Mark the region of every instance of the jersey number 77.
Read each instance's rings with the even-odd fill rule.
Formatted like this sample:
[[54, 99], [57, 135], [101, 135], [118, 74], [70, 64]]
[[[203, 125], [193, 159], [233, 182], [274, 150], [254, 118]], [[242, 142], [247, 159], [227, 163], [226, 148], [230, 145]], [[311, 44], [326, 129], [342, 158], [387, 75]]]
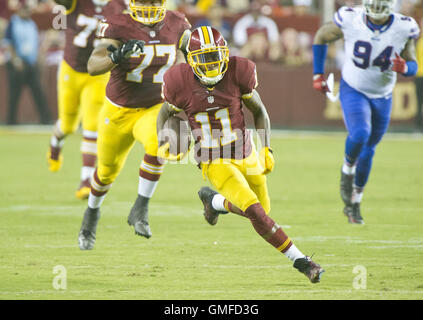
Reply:
[[161, 57], [168, 56], [167, 63], [160, 67], [160, 69], [153, 76], [153, 83], [163, 83], [163, 77], [166, 71], [175, 63], [176, 59], [176, 47], [173, 43], [172, 45], [150, 45], [144, 46], [144, 52], [139, 55], [133, 55], [132, 58], [138, 58], [143, 57], [142, 61], [137, 67], [127, 74], [126, 80], [131, 82], [142, 83], [143, 79], [143, 74], [144, 70], [148, 68], [152, 64], [154, 57]]

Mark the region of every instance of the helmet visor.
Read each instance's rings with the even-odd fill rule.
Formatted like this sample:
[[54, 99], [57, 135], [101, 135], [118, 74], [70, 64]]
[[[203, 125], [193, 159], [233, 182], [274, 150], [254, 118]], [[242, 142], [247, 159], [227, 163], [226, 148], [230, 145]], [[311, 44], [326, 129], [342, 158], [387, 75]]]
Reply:
[[227, 63], [229, 60], [229, 51], [227, 47], [213, 47], [215, 48], [197, 50], [197, 51], [190, 52], [188, 58], [191, 65], [194, 69], [197, 75], [201, 77], [206, 76], [204, 77], [212, 78], [220, 75], [226, 72], [227, 67]]

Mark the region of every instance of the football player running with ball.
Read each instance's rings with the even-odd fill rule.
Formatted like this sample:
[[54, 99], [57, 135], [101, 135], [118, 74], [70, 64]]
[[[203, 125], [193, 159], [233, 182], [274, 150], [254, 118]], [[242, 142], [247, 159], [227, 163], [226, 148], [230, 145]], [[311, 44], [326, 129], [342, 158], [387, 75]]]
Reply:
[[50, 171], [55, 172], [59, 171], [63, 162], [62, 150], [66, 137], [76, 131], [82, 121], [83, 137], [80, 149], [82, 156], [82, 163], [80, 183], [75, 196], [80, 199], [87, 199], [90, 191], [90, 181], [94, 171], [97, 157], [97, 134], [98, 116], [104, 102], [105, 90], [109, 75], [90, 76], [87, 70], [87, 63], [96, 43], [95, 35], [99, 23], [105, 16], [123, 12], [126, 8], [125, 0], [116, 0], [112, 2], [108, 0], [54, 0], [58, 4], [63, 5], [66, 9], [66, 42], [64, 52], [64, 59], [62, 60], [58, 76], [58, 119], [54, 127], [53, 133], [50, 139], [50, 145], [48, 155], [48, 167]]
[[364, 224], [360, 209], [364, 188], [368, 180], [376, 147], [387, 130], [389, 124], [392, 104], [392, 92], [396, 82], [398, 74], [408, 77], [414, 76], [418, 69], [416, 58], [414, 41], [419, 35], [419, 28], [414, 19], [394, 12], [395, 0], [363, 0], [363, 5], [358, 7], [342, 7], [335, 13], [333, 22], [323, 25], [316, 34], [313, 47], [314, 78], [313, 88], [324, 93], [329, 90], [324, 76], [324, 64], [327, 51], [327, 44], [342, 38], [345, 42], [345, 59], [342, 70], [342, 77], [340, 85], [340, 99], [346, 127], [348, 134], [345, 145], [345, 155], [341, 173], [340, 194], [345, 205], [344, 212], [350, 223]]
[[177, 53], [179, 61], [184, 59], [183, 53], [178, 50], [188, 40], [191, 26], [182, 13], [166, 10], [166, 0], [131, 0], [129, 6], [132, 14], [121, 14], [110, 17], [100, 25], [98, 34], [101, 40], [88, 61], [88, 70], [91, 75], [98, 75], [111, 71], [110, 79], [107, 85], [105, 102], [99, 117], [98, 146], [98, 162], [91, 185], [91, 190], [88, 201], [88, 207], [85, 211], [78, 239], [81, 250], [88, 250], [94, 247], [97, 226], [100, 216], [100, 207], [108, 191], [120, 172], [136, 140], [144, 146], [145, 155], [140, 165], [138, 195], [128, 217], [128, 224], [133, 225], [136, 234], [148, 238], [152, 235], [148, 221], [148, 203], [154, 192], [163, 169], [163, 165], [157, 157], [158, 142], [156, 132], [157, 116], [162, 105], [161, 88], [165, 71], [177, 62]]
[[[270, 146], [270, 121], [266, 110], [256, 89], [257, 81], [255, 64], [250, 60], [239, 57], [229, 57], [229, 51], [223, 36], [213, 27], [199, 27], [192, 32], [186, 51], [188, 63], [180, 64], [167, 71], [164, 77], [163, 88], [164, 103], [158, 117], [157, 123], [158, 137], [168, 118], [181, 111], [185, 112], [195, 140], [195, 156], [203, 173], [218, 192], [206, 187], [201, 188], [199, 196], [204, 205], [204, 215], [208, 223], [212, 225], [216, 224], [220, 214], [231, 212], [249, 219], [257, 233], [265, 240], [294, 262], [294, 267], [307, 276], [313, 284], [319, 281], [324, 271], [321, 267], [299, 251], [282, 229], [269, 215], [270, 203], [265, 175], [273, 170], [274, 160]], [[253, 113], [256, 128], [263, 146], [259, 160], [245, 125], [242, 103]], [[169, 151], [169, 143], [161, 140], [158, 156], [171, 159], [175, 157]]]

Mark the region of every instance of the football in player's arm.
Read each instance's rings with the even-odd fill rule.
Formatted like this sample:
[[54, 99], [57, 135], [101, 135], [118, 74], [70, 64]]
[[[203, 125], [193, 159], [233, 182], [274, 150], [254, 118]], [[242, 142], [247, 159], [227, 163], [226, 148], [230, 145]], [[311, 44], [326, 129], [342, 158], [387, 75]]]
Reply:
[[343, 38], [345, 43], [345, 58], [342, 68], [342, 78], [340, 82], [340, 100], [348, 135], [346, 140], [344, 161], [341, 172], [340, 193], [345, 206], [343, 211], [350, 223], [363, 224], [364, 220], [361, 214], [360, 205], [363, 195], [363, 191], [369, 177], [376, 146], [381, 140], [389, 125], [392, 105], [392, 92], [396, 82], [397, 74], [407, 77], [415, 76], [418, 69], [415, 50], [415, 40], [419, 34], [419, 28], [414, 19], [394, 12], [394, 0], [363, 0], [362, 6], [354, 7], [342, 7], [334, 15], [333, 21], [322, 26], [316, 33], [313, 48], [313, 88], [325, 94], [329, 89], [324, 74], [324, 65], [329, 43]]
[[[254, 62], [240, 57], [229, 57], [229, 51], [222, 35], [213, 27], [199, 27], [192, 32], [187, 48], [187, 63], [180, 64], [171, 68], [165, 73], [162, 93], [165, 100], [157, 119], [157, 134], [160, 138], [160, 133], [169, 117], [182, 111], [186, 114], [196, 143], [195, 156], [204, 176], [216, 188], [217, 192], [208, 187], [202, 187], [198, 193], [204, 207], [204, 217], [209, 224], [215, 225], [220, 214], [233, 213], [249, 219], [256, 232], [266, 241], [294, 262], [294, 267], [307, 276], [312, 283], [319, 282], [324, 271], [321, 267], [299, 251], [282, 229], [269, 215], [270, 209], [270, 201], [267, 188], [266, 175], [274, 169], [274, 160], [270, 144], [270, 120], [259, 94], [255, 89], [257, 85], [257, 77]], [[262, 147], [258, 158], [250, 136], [246, 129], [242, 102], [248, 108], [254, 117], [255, 127], [259, 135]], [[166, 158], [168, 154], [169, 143], [160, 140], [159, 155]]]
[[[264, 168], [263, 174], [267, 174], [273, 171], [274, 165], [274, 159], [272, 154], [273, 152], [270, 146], [270, 131], [271, 129], [270, 120], [265, 107], [258, 92], [254, 89], [250, 96], [242, 98], [243, 103], [249, 110], [253, 116], [255, 127], [261, 143], [263, 147], [260, 152], [260, 161]], [[180, 112], [180, 110], [176, 109], [167, 102], [165, 101], [160, 111], [157, 122], [158, 134], [162, 128], [163, 129], [165, 122], [172, 116]], [[183, 155], [178, 158], [172, 158], [172, 155], [168, 153], [169, 144], [164, 144], [163, 140], [159, 148], [159, 154], [163, 159], [178, 161]]]

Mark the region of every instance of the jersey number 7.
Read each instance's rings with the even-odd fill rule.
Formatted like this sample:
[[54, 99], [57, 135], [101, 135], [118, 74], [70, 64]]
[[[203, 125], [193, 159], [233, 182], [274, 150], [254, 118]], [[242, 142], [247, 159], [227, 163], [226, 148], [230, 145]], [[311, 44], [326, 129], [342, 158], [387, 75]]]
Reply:
[[[354, 46], [354, 56], [362, 61], [358, 61], [355, 59], [353, 59], [354, 64], [359, 68], [363, 69], [367, 69], [370, 65], [370, 59], [372, 51], [372, 47], [371, 43], [364, 41], [357, 41]], [[381, 52], [373, 62], [373, 66], [380, 67], [382, 73], [383, 72], [390, 68], [391, 63], [390, 59], [393, 51], [393, 46], [388, 46]]]
[[98, 24], [98, 18], [88, 17], [82, 14], [79, 14], [77, 20], [77, 25], [83, 29], [75, 36], [73, 40], [73, 44], [77, 46], [82, 48], [86, 48], [88, 44], [88, 41], [91, 35], [96, 31]]
[[175, 63], [176, 59], [176, 49], [175, 45], [145, 45], [144, 48], [144, 52], [139, 55], [133, 55], [132, 58], [141, 58], [142, 56], [142, 61], [137, 67], [127, 74], [126, 80], [131, 82], [142, 83], [143, 79], [143, 72], [152, 64], [155, 57], [161, 57], [168, 56], [167, 63], [161, 66], [159, 70], [153, 76], [153, 83], [163, 83], [163, 77], [165, 72]]

